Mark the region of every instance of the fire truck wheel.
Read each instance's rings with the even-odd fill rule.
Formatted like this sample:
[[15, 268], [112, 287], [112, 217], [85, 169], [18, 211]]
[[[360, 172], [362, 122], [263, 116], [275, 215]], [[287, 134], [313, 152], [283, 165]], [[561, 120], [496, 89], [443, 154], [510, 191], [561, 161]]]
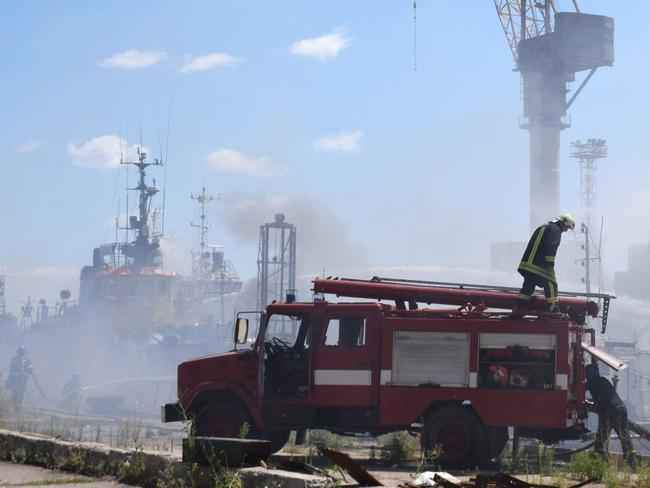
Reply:
[[489, 439], [488, 454], [487, 460], [493, 459], [499, 456], [503, 450], [506, 445], [509, 438], [508, 433], [507, 427], [489, 427], [487, 431]]
[[251, 426], [251, 421], [247, 412], [240, 405], [233, 402], [225, 402], [218, 404], [208, 405], [204, 407], [199, 411], [194, 420], [194, 427], [197, 436], [216, 437], [239, 437], [242, 426], [247, 422]]
[[439, 460], [443, 467], [452, 468], [473, 468], [481, 461], [482, 454], [486, 452], [485, 428], [477, 416], [469, 409], [458, 406], [447, 406], [436, 410], [426, 417], [422, 433], [422, 444], [424, 449], [442, 448]]

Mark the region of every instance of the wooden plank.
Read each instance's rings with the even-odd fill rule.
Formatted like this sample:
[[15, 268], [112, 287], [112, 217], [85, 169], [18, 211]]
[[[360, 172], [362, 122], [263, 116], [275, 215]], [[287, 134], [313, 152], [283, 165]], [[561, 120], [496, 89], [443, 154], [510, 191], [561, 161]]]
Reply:
[[380, 487], [384, 485], [375, 478], [367, 471], [355, 461], [346, 454], [319, 446], [318, 448], [323, 455], [342, 468], [358, 483], [360, 487]]

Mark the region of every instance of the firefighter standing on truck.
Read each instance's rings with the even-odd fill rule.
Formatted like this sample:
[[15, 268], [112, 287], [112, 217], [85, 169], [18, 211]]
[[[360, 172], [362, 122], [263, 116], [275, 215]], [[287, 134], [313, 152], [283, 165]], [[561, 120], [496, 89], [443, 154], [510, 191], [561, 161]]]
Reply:
[[627, 410], [623, 402], [616, 392], [611, 382], [600, 375], [597, 364], [590, 364], [585, 367], [586, 389], [590, 392], [598, 418], [598, 426], [594, 448], [594, 452], [606, 459], [608, 458], [608, 447], [610, 431], [613, 428], [619, 438], [625, 459], [635, 471], [636, 467], [636, 458], [629, 431]]
[[531, 298], [536, 287], [543, 288], [550, 312], [559, 312], [558, 303], [558, 290], [554, 267], [556, 253], [561, 241], [562, 232], [575, 228], [575, 220], [568, 214], [561, 214], [557, 219], [541, 226], [536, 229], [530, 239], [518, 268], [518, 272], [525, 278], [515, 304], [524, 308], [529, 308]]

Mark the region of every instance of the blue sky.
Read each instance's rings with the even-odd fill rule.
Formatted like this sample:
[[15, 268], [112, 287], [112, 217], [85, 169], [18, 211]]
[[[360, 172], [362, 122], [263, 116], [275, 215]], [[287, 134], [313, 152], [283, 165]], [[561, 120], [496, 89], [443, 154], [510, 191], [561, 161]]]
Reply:
[[[0, 245], [0, 265], [9, 276], [65, 273], [74, 282], [81, 266], [90, 263], [93, 247], [112, 238], [110, 219], [124, 203], [124, 172], [114, 168], [115, 142], [120, 138], [137, 145], [141, 126], [144, 144], [157, 158], [159, 139], [166, 145], [169, 110], [171, 106], [167, 176], [166, 231], [171, 262], [182, 269], [197, 239], [188, 223], [198, 215], [190, 194], [203, 186], [222, 197], [210, 206], [211, 243], [225, 244], [227, 254], [245, 279], [256, 275], [257, 227], [281, 211], [299, 225], [299, 253], [307, 257], [302, 274], [353, 266], [461, 266], [488, 269], [490, 242], [528, 238], [528, 134], [517, 127], [521, 113], [520, 82], [491, 0], [469, 2], [420, 0], [417, 13], [417, 72], [413, 68], [413, 13], [411, 1], [336, 1], [15, 2], [4, 5], [0, 37], [2, 124], [0, 132], [0, 216], [4, 230]], [[599, 206], [605, 218], [605, 267], [611, 272], [625, 268], [627, 245], [647, 241], [650, 172], [646, 159], [649, 34], [645, 26], [650, 4], [596, 1], [580, 3], [586, 12], [609, 15], [615, 18], [615, 67], [600, 69], [571, 109], [573, 126], [562, 133], [562, 207], [579, 215], [578, 166], [569, 156], [569, 142], [579, 138], [607, 138], [611, 153], [599, 172]], [[162, 183], [162, 169], [150, 172]]]

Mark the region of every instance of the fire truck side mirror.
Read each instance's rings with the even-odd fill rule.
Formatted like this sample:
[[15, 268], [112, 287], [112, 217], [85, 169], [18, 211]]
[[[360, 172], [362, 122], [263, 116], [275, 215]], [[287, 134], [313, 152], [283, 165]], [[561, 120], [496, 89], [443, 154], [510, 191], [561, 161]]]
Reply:
[[238, 318], [236, 322], [235, 335], [234, 339], [236, 344], [246, 344], [248, 336], [249, 322], [248, 318]]

